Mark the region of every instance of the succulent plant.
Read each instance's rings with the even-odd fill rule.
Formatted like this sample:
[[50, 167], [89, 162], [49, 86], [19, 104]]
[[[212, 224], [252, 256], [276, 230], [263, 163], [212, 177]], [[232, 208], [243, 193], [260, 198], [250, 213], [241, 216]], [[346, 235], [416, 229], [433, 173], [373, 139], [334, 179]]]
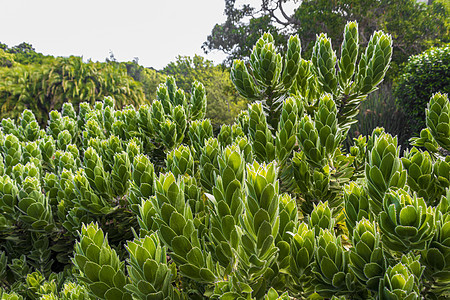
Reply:
[[343, 190], [344, 208], [345, 220], [350, 237], [351, 236], [356, 225], [356, 223], [364, 218], [368, 220], [372, 220], [369, 208], [369, 202], [368, 197], [364, 189], [361, 185], [356, 184], [355, 182], [351, 182], [351, 183], [345, 186]]
[[336, 93], [337, 86], [338, 80], [335, 67], [337, 59], [335, 53], [332, 48], [331, 41], [326, 34], [322, 33], [317, 37], [315, 44], [313, 48], [312, 56], [311, 60], [314, 65], [318, 78], [320, 85], [325, 92], [333, 94]]
[[136, 239], [133, 241], [129, 241], [126, 247], [129, 254], [130, 254], [129, 263], [127, 267], [131, 283], [124, 286], [132, 295], [138, 299], [173, 299], [173, 291], [172, 282], [174, 275], [167, 264], [167, 258], [165, 248], [161, 246], [157, 234], [154, 233], [143, 238]]
[[67, 300], [86, 300], [90, 299], [90, 297], [88, 291], [85, 287], [85, 286], [77, 284], [73, 282], [66, 282], [62, 288], [61, 292], [60, 293], [60, 299]]
[[97, 299], [132, 299], [130, 293], [125, 289], [128, 279], [125, 274], [124, 262], [121, 262], [115, 250], [111, 249], [106, 236], [96, 223], [92, 223], [82, 227], [80, 234], [80, 239], [75, 246], [75, 254], [73, 261], [76, 269], [79, 273], [78, 278], [84, 282], [88, 286], [90, 294]]
[[149, 158], [142, 154], [138, 154], [135, 158], [132, 165], [132, 174], [130, 182], [128, 201], [131, 206], [131, 210], [137, 214], [138, 214], [139, 210], [139, 205], [141, 204], [142, 200], [147, 199], [154, 194], [154, 182], [155, 176], [154, 167]]
[[248, 110], [249, 118], [249, 134], [252, 141], [253, 149], [256, 159], [260, 162], [269, 162], [275, 159], [275, 151], [274, 140], [268, 126], [261, 102], [259, 103], [255, 103], [250, 105]]
[[450, 121], [449, 117], [450, 111], [450, 103], [447, 94], [435, 93], [431, 98], [426, 110], [426, 123], [434, 139], [442, 148], [448, 151], [450, 150]]
[[429, 129], [430, 128], [425, 128], [423, 129], [422, 129], [419, 135], [419, 137], [414, 137], [409, 140], [411, 145], [417, 147], [422, 147], [426, 148], [426, 150], [432, 153], [436, 153], [439, 152], [439, 145], [435, 140], [432, 135]]
[[120, 197], [126, 194], [128, 190], [129, 184], [129, 180], [131, 176], [131, 166], [129, 158], [127, 153], [123, 151], [114, 155], [114, 163], [112, 167], [111, 177], [112, 189], [116, 197]]
[[316, 249], [314, 257], [314, 263], [312, 268], [313, 278], [309, 290], [314, 291], [323, 297], [330, 297], [333, 295], [345, 294], [352, 291], [353, 279], [348, 267], [349, 257], [348, 259], [349, 254], [343, 246], [340, 238], [335, 236], [333, 232], [326, 229], [320, 229], [320, 233], [316, 238]]
[[276, 134], [275, 146], [276, 157], [282, 166], [291, 155], [293, 150], [296, 143], [297, 123], [298, 114], [298, 110], [297, 103], [293, 97], [284, 100], [282, 111], [281, 110], [280, 122], [278, 125], [278, 130]]
[[109, 174], [105, 171], [102, 158], [93, 147], [88, 147], [84, 154], [84, 163], [85, 167], [84, 171], [89, 182], [91, 188], [96, 191], [101, 195], [107, 197], [111, 194], [110, 187]]
[[309, 219], [309, 228], [314, 230], [315, 235], [318, 236], [320, 232], [320, 229], [327, 229], [331, 231], [334, 227], [334, 219], [332, 215], [332, 212], [328, 205], [328, 202], [319, 202], [319, 204], [314, 206], [314, 208], [311, 213]]
[[51, 231], [54, 227], [53, 219], [48, 199], [42, 192], [40, 181], [35, 177], [27, 177], [23, 180], [21, 189], [19, 191], [18, 196], [19, 200], [17, 206], [21, 213], [22, 214], [18, 217], [29, 226], [35, 230], [39, 231], [40, 230]]
[[202, 149], [205, 145], [206, 140], [213, 137], [213, 130], [210, 119], [205, 119], [203, 120], [198, 120], [191, 122], [188, 133], [194, 152], [194, 156], [198, 159], [200, 155]]
[[420, 286], [419, 281], [423, 272], [423, 268], [418, 261], [418, 257], [410, 256], [403, 256], [400, 262], [395, 265], [388, 268], [380, 282], [378, 295], [380, 299], [420, 299]]
[[446, 197], [442, 197], [441, 201], [436, 210], [436, 230], [434, 236], [427, 245], [426, 249], [421, 252], [422, 260], [426, 266], [425, 275], [428, 281], [429, 289], [435, 296], [444, 298], [449, 296], [448, 286], [450, 282], [450, 202], [450, 193], [447, 189], [447, 193]]
[[383, 199], [385, 194], [389, 188], [401, 188], [405, 185], [407, 178], [406, 170], [404, 170], [399, 157], [399, 147], [397, 147], [397, 137], [394, 138], [388, 134], [383, 133], [380, 135], [375, 137], [374, 141], [373, 148], [369, 150], [368, 157], [368, 162], [365, 169], [365, 174], [367, 181], [367, 188], [370, 198], [369, 202], [371, 211], [374, 215], [378, 215], [382, 211]]
[[22, 114], [19, 120], [21, 131], [25, 141], [35, 141], [39, 138], [39, 134], [40, 130], [38, 122], [36, 120], [35, 116], [31, 110], [25, 109], [22, 113]]
[[276, 50], [273, 41], [273, 36], [269, 33], [265, 33], [257, 42], [250, 56], [250, 71], [243, 61], [237, 60], [234, 62], [231, 72], [231, 78], [234, 84], [241, 95], [250, 100], [262, 99], [262, 104], [264, 111], [268, 116], [268, 124], [271, 131], [275, 132], [281, 111], [283, 100], [280, 96], [288, 90], [293, 84], [298, 71], [298, 64], [300, 60], [301, 45], [298, 36], [293, 36], [289, 38], [286, 55], [284, 60]]
[[386, 194], [383, 201], [383, 210], [379, 215], [379, 223], [382, 236], [383, 244], [392, 250], [405, 252], [415, 249], [420, 250], [424, 250], [427, 244], [433, 237], [434, 233], [435, 221], [434, 214], [431, 207], [427, 207], [425, 201], [415, 195], [411, 196], [403, 189], [397, 190], [389, 190]]
[[374, 292], [378, 292], [379, 282], [383, 277], [386, 266], [386, 260], [382, 246], [380, 234], [375, 223], [370, 221], [365, 218], [363, 218], [357, 222], [354, 228], [352, 238], [352, 248], [350, 249], [349, 262], [350, 268], [362, 286]]
[[203, 188], [206, 192], [211, 193], [215, 184], [216, 178], [219, 172], [218, 173], [219, 164], [217, 159], [220, 151], [218, 139], [214, 138], [209, 138], [205, 143], [205, 145], [202, 149], [199, 161], [200, 175], [200, 181]]
[[[239, 243], [239, 231], [236, 226], [239, 226], [239, 218], [244, 208], [243, 201], [244, 176], [245, 168], [244, 159], [238, 146], [234, 144], [225, 148], [218, 156], [218, 172], [212, 192], [214, 197], [209, 197], [212, 206], [211, 213], [211, 238], [216, 244], [215, 254], [220, 264], [226, 268], [231, 267], [236, 259], [233, 249], [237, 250]], [[227, 270], [229, 273], [233, 270]]]
[[338, 75], [338, 79], [340, 87], [344, 90], [348, 87], [353, 77], [356, 66], [356, 62], [358, 55], [359, 47], [359, 43], [358, 24], [355, 22], [348, 22], [345, 27], [344, 32], [344, 38], [342, 44], [341, 51], [341, 55], [338, 63], [339, 69]]
[[4, 135], [4, 140], [2, 144], [2, 147], [4, 159], [5, 172], [6, 174], [10, 174], [12, 170], [13, 167], [21, 161], [22, 152], [22, 148], [18, 138], [14, 135], [9, 134], [5, 136]]
[[186, 205], [184, 195], [184, 179], [181, 175], [177, 181], [171, 172], [164, 174], [160, 174], [159, 178], [155, 181], [155, 196], [150, 198], [156, 213], [154, 218], [159, 228], [158, 235], [171, 252], [170, 256], [177, 264], [182, 275], [197, 281], [207, 283], [211, 283], [218, 280], [218, 270], [212, 260], [211, 254], [201, 251], [205, 246], [203, 240], [200, 240], [198, 232], [194, 225], [193, 215], [189, 205]]
[[326, 163], [324, 154], [322, 148], [320, 144], [319, 133], [313, 121], [309, 115], [305, 115], [301, 120], [299, 124], [298, 139], [299, 144], [300, 148], [304, 154], [309, 164], [315, 167], [323, 167]]
[[182, 145], [181, 145], [167, 154], [166, 163], [167, 167], [167, 171], [169, 171], [173, 173], [175, 177], [186, 174], [192, 176], [195, 174], [194, 167], [194, 159], [192, 155], [189, 147]]
[[109, 202], [102, 196], [97, 195], [91, 187], [88, 177], [84, 170], [85, 169], [79, 169], [73, 177], [73, 181], [76, 193], [77, 198], [74, 202], [82, 209], [91, 213], [95, 215], [102, 215], [110, 213], [112, 210], [111, 203]]
[[3, 214], [6, 218], [14, 220], [17, 215], [17, 210], [16, 206], [19, 200], [18, 196], [19, 190], [15, 182], [6, 174], [0, 177], [0, 208]]
[[206, 90], [203, 84], [197, 81], [196, 80], [193, 84], [191, 92], [190, 105], [190, 119], [193, 120], [200, 120], [205, 118], [206, 114], [207, 101], [206, 94]]
[[404, 155], [401, 159], [404, 167], [407, 171], [408, 175], [407, 179], [407, 183], [411, 190], [417, 193], [418, 197], [423, 197], [425, 201], [428, 205], [433, 205], [436, 201], [436, 194], [435, 179], [433, 175], [433, 162], [431, 157], [428, 152], [423, 152], [414, 147], [409, 151], [405, 151]]
[[180, 105], [178, 105], [173, 108], [172, 114], [172, 118], [176, 125], [177, 137], [177, 145], [181, 143], [182, 142], [184, 138], [187, 125], [187, 117], [186, 112], [184, 107]]
[[309, 229], [307, 224], [302, 222], [292, 234], [292, 238], [290, 244], [290, 266], [289, 271], [292, 277], [293, 284], [290, 286], [290, 290], [296, 295], [301, 296], [306, 292], [306, 287], [308, 286], [311, 279], [311, 273], [312, 263], [314, 262], [316, 241], [315, 234], [313, 229]]
[[277, 257], [277, 248], [274, 243], [277, 234], [279, 222], [278, 210], [279, 208], [279, 186], [275, 164], [274, 162], [268, 164], [255, 162], [252, 164], [247, 164], [246, 173], [246, 187], [248, 192], [245, 202], [245, 209], [243, 213], [241, 225], [243, 232], [241, 239], [242, 246], [239, 255], [240, 261], [242, 265], [241, 270], [252, 283], [253, 297], [259, 297], [264, 294], [268, 283], [267, 279], [273, 276], [273, 271], [268, 268], [274, 261]]
[[356, 78], [356, 82], [360, 93], [368, 93], [374, 90], [375, 87], [382, 81], [387, 70], [392, 56], [392, 38], [391, 36], [380, 31], [375, 31], [371, 37], [364, 53], [361, 54], [361, 58], [358, 67], [358, 72]]

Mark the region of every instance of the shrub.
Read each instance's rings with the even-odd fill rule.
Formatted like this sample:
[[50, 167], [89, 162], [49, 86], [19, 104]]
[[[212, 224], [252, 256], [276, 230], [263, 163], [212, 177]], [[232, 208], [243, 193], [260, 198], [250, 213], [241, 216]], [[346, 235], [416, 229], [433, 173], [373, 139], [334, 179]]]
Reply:
[[[274, 48], [269, 35], [265, 34], [252, 54], [252, 77], [242, 62], [235, 67], [233, 76], [241, 91], [262, 101], [253, 104], [230, 126], [223, 126], [217, 138], [213, 136], [211, 121], [204, 118], [206, 98], [201, 83], [195, 84], [189, 102], [171, 77], [158, 90], [159, 99], [150, 106], [116, 108], [111, 97], [91, 105], [82, 102], [78, 115], [70, 104], [65, 105], [62, 112], [52, 111], [46, 130], [36, 130], [36, 120], [30, 111], [23, 112], [19, 122], [4, 120], [0, 134], [0, 296], [7, 299], [87, 299], [87, 293], [94, 299], [252, 299], [327, 298], [352, 299], [356, 298], [407, 299], [448, 297], [449, 274], [450, 158], [429, 145], [438, 145], [448, 153], [450, 147], [449, 100], [445, 94], [434, 94], [427, 111], [426, 142], [423, 137], [412, 140], [415, 145], [423, 143], [432, 149], [432, 156], [412, 151], [402, 161], [396, 139], [378, 128], [370, 137], [359, 137], [349, 154], [342, 147], [343, 140], [355, 118], [359, 104], [382, 80], [390, 60], [391, 37], [381, 32], [375, 33], [358, 63], [354, 49], [358, 49], [356, 23], [348, 23], [338, 72], [335, 63], [338, 59], [325, 35], [321, 35], [316, 42], [314, 62], [300, 63], [298, 39], [291, 38], [289, 59], [284, 59]], [[431, 177], [440, 187], [431, 193], [425, 183]], [[316, 96], [302, 94], [304, 87], [316, 85]], [[271, 121], [280, 125], [274, 128], [263, 111], [272, 111]], [[302, 74], [310, 72], [307, 78], [298, 77], [300, 66]], [[348, 62], [355, 64], [353, 68], [344, 68]]]
[[394, 93], [396, 100], [408, 117], [408, 123], [413, 133], [417, 134], [421, 129], [425, 127], [425, 108], [428, 101], [435, 92], [450, 93], [450, 44], [439, 48], [432, 48], [418, 55], [410, 57], [406, 65], [403, 70], [403, 74], [397, 79], [396, 85]]

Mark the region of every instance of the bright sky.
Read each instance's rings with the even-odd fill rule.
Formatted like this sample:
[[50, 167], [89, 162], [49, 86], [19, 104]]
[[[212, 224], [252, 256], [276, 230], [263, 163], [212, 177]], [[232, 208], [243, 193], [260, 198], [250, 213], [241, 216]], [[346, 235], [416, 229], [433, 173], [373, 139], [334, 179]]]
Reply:
[[[204, 56], [201, 46], [211, 32], [216, 23], [221, 23], [225, 20], [224, 9], [224, 0], [129, 0], [125, 1], [109, 0], [79, 0], [75, 1], [59, 0], [0, 0], [0, 42], [13, 46], [25, 41], [32, 44], [36, 51], [57, 56], [67, 56], [71, 55], [82, 56], [85, 60], [104, 61], [111, 50], [118, 61], [129, 61], [138, 56], [140, 65], [161, 69], [178, 56], [199, 54]], [[216, 51], [205, 57], [218, 63], [224, 59], [224, 54]], [[260, 7], [260, 0], [241, 1], [240, 2], [252, 3], [255, 7]]]

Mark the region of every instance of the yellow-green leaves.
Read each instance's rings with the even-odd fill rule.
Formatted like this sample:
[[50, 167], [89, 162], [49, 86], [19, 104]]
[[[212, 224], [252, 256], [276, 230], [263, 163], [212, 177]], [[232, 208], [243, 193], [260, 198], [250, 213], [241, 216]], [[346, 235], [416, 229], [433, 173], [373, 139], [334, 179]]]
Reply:
[[194, 159], [192, 155], [189, 147], [182, 145], [167, 154], [166, 162], [167, 166], [167, 171], [171, 171], [176, 178], [180, 175], [187, 175], [194, 176], [195, 172], [194, 171]]
[[281, 114], [280, 121], [276, 135], [275, 143], [276, 147], [276, 157], [280, 164], [284, 164], [285, 162], [291, 155], [296, 142], [297, 125], [298, 111], [297, 103], [295, 99], [291, 97], [285, 100], [283, 104], [283, 108]]
[[358, 67], [358, 72], [356, 82], [360, 93], [366, 94], [374, 90], [378, 84], [382, 81], [387, 70], [392, 56], [392, 38], [391, 36], [380, 31], [376, 31], [371, 37], [365, 51], [362, 55]]
[[73, 263], [79, 272], [78, 277], [86, 283], [93, 297], [100, 299], [132, 299], [131, 296], [125, 289], [128, 279], [125, 275], [124, 264], [119, 258], [115, 250], [110, 247], [108, 241], [103, 232], [95, 222], [82, 227], [80, 234], [80, 239], [75, 246], [75, 255], [73, 259]]
[[450, 150], [450, 103], [447, 94], [435, 93], [431, 98], [426, 110], [426, 123], [432, 135], [438, 144], [447, 151]]
[[130, 181], [130, 185], [128, 201], [130, 203], [132, 211], [136, 213], [139, 211], [138, 207], [143, 199], [147, 199], [154, 194], [154, 182], [155, 176], [154, 167], [150, 160], [147, 156], [141, 154], [136, 156], [133, 162], [132, 167], [132, 176]]
[[412, 191], [416, 192], [419, 197], [423, 197], [427, 204], [434, 204], [437, 199], [435, 199], [436, 195], [435, 177], [433, 175], [433, 162], [431, 157], [428, 152], [423, 152], [414, 147], [409, 151], [405, 151], [404, 156], [402, 159], [402, 163], [408, 174], [407, 181], [408, 186], [410, 187]]
[[197, 81], [195, 81], [192, 87], [191, 93], [190, 104], [190, 119], [193, 120], [200, 120], [204, 118], [205, 118], [206, 112], [207, 103], [206, 92], [205, 88], [203, 84]]
[[269, 33], [264, 33], [262, 37], [259, 39], [254, 47], [250, 57], [250, 63], [252, 67], [253, 73], [258, 84], [265, 87], [274, 87], [278, 81], [280, 77], [281, 73], [281, 67], [282, 59], [280, 54], [275, 50], [275, 46], [273, 43], [273, 36]]
[[341, 49], [341, 56], [338, 63], [339, 69], [338, 75], [340, 87], [345, 90], [352, 80], [355, 69], [357, 57], [358, 57], [359, 43], [358, 24], [355, 22], [348, 22], [345, 27], [343, 36], [344, 36]]
[[249, 133], [252, 140], [253, 146], [253, 151], [256, 157], [259, 162], [268, 162], [272, 161], [275, 157], [275, 151], [274, 142], [271, 131], [269, 130], [265, 114], [261, 103], [255, 103], [250, 105], [248, 110], [249, 118]]
[[331, 41], [327, 36], [328, 35], [322, 33], [317, 37], [316, 42], [313, 48], [312, 61], [316, 70], [319, 82], [324, 92], [333, 94], [336, 93], [337, 85], [338, 81], [335, 68], [337, 59], [335, 53], [332, 48]]
[[408, 251], [413, 249], [424, 250], [427, 242], [433, 238], [435, 223], [434, 215], [431, 209], [427, 207], [423, 199], [416, 196], [411, 196], [403, 189], [391, 190], [385, 194], [383, 202], [383, 210], [379, 216], [379, 221], [380, 229], [382, 233], [383, 243], [391, 249], [397, 251]]
[[386, 271], [383, 278], [380, 283], [379, 290], [379, 298], [383, 300], [388, 299], [400, 300], [401, 299], [420, 299], [420, 279], [423, 272], [423, 268], [418, 261], [418, 257], [410, 256], [403, 256], [400, 262], [393, 266], [390, 266]]
[[257, 98], [258, 94], [255, 84], [244, 62], [240, 60], [235, 60], [231, 72], [231, 79], [236, 88], [242, 96], [248, 99], [253, 99]]
[[335, 235], [332, 231], [320, 229], [320, 233], [316, 239], [316, 246], [315, 259], [312, 270], [314, 276], [311, 287], [311, 290], [315, 290], [318, 294], [324, 297], [329, 297], [339, 292], [344, 293], [350, 289], [353, 282], [351, 275], [348, 271], [348, 253], [342, 245], [341, 239]]
[[345, 219], [348, 231], [350, 236], [353, 234], [353, 230], [356, 225], [356, 223], [364, 218], [368, 220], [371, 220], [370, 216], [368, 196], [363, 187], [359, 185], [355, 182], [352, 182], [344, 187], [343, 191], [344, 207]]
[[350, 260], [350, 268], [363, 286], [375, 292], [378, 290], [379, 282], [383, 275], [385, 268], [386, 262], [381, 243], [381, 237], [374, 222], [371, 222], [364, 218], [359, 221], [356, 224], [353, 231], [351, 252], [349, 256]]
[[124, 287], [138, 299], [172, 299], [173, 295], [173, 289], [171, 282], [174, 275], [168, 265], [165, 248], [161, 246], [157, 234], [154, 233], [143, 238], [136, 239], [133, 241], [129, 241], [126, 247], [130, 256], [127, 268], [131, 283]]
[[375, 137], [373, 147], [369, 152], [369, 157], [368, 164], [366, 164], [365, 172], [367, 183], [368, 193], [370, 197], [370, 209], [374, 215], [378, 215], [382, 208], [383, 196], [390, 187], [401, 188], [405, 185], [407, 177], [406, 170], [404, 170], [399, 157], [399, 153], [400, 149], [397, 145], [397, 138], [385, 133], [380, 135]]

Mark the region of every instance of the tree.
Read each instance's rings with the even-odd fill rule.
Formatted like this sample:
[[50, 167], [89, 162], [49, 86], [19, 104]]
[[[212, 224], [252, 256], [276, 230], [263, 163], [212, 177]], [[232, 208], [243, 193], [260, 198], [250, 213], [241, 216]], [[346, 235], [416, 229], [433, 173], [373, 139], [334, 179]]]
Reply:
[[431, 45], [449, 41], [449, 25], [447, 19], [449, 15], [449, 10], [442, 1], [434, 1], [430, 6], [413, 0], [342, 0], [338, 1], [318, 0], [293, 1], [299, 4], [291, 16], [285, 11], [284, 6], [290, 0], [263, 0], [259, 9], [246, 5], [239, 8], [235, 7], [235, 0], [225, 0], [227, 20], [222, 24], [216, 24], [203, 46], [205, 52], [217, 49], [223, 51], [229, 55], [225, 63], [230, 65], [233, 59], [240, 58], [247, 56], [261, 31], [268, 31], [273, 34], [276, 45], [285, 44], [289, 34], [298, 33], [301, 39], [303, 48], [308, 54], [312, 48], [317, 32], [325, 32], [332, 38], [334, 47], [342, 42], [342, 32], [346, 22], [355, 20], [359, 23], [361, 44], [365, 46], [374, 30], [383, 30], [392, 34], [394, 51], [393, 62], [397, 64], [404, 62], [411, 55], [422, 52]]
[[158, 85], [165, 82], [167, 76], [151, 68], [145, 68], [138, 64], [138, 59], [131, 62], [124, 62], [119, 64], [125, 67], [128, 75], [132, 77], [136, 81], [142, 83], [143, 90], [146, 98], [150, 102], [156, 99], [156, 92]]
[[14, 55], [14, 61], [21, 64], [26, 64], [37, 63], [42, 64], [46, 60], [50, 60], [54, 57], [41, 54], [43, 53], [36, 52], [34, 47], [31, 44], [24, 42], [12, 47], [9, 46], [0, 42], [0, 48], [6, 52]]
[[245, 107], [245, 101], [238, 94], [235, 90], [230, 78], [230, 74], [228, 70], [224, 69], [220, 66], [215, 66], [212, 62], [196, 54], [194, 57], [182, 56], [178, 56], [176, 61], [170, 63], [163, 69], [162, 73], [169, 75], [174, 76], [178, 87], [186, 91], [190, 91], [196, 79], [205, 85], [208, 102], [206, 116], [211, 119], [213, 124], [217, 125], [225, 123], [230, 123], [241, 109]]

